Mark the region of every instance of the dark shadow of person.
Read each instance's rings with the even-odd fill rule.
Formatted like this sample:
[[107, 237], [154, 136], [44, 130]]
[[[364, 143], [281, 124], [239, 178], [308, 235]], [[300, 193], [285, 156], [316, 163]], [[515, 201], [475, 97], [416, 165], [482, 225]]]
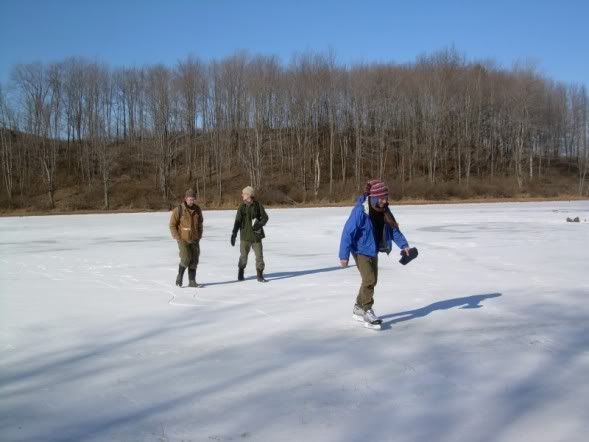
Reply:
[[437, 310], [447, 310], [456, 307], [463, 309], [475, 309], [483, 307], [480, 303], [484, 300], [501, 296], [501, 293], [490, 293], [486, 294], [482, 294], [450, 299], [436, 302], [424, 307], [418, 309], [388, 314], [379, 317], [382, 321], [382, 329], [389, 328], [396, 323], [407, 321], [423, 317]]
[[[290, 271], [269, 273], [265, 274], [265, 278], [269, 281], [276, 280], [291, 278], [321, 273], [335, 271], [344, 269], [340, 266], [333, 266], [324, 268], [312, 269], [296, 271]], [[235, 280], [222, 281], [218, 282], [206, 283], [202, 284], [203, 287], [210, 286], [229, 284], [237, 283], [239, 281]], [[256, 279], [256, 276], [245, 277], [246, 282], [248, 280]], [[356, 266], [353, 265], [349, 265], [348, 268]]]

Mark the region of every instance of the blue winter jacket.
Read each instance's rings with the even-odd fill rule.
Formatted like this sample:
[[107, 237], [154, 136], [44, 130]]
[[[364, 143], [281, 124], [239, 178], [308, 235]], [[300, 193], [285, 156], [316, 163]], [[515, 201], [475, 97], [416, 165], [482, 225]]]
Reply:
[[379, 246], [375, 242], [375, 237], [373, 233], [373, 224], [368, 213], [368, 201], [366, 196], [362, 196], [357, 199], [356, 204], [351, 213], [344, 227], [341, 238], [339, 254], [340, 260], [349, 260], [350, 252], [371, 257], [375, 257], [380, 252], [390, 253], [392, 249], [392, 240], [401, 249], [408, 247], [408, 243], [401, 231], [397, 228], [393, 228], [385, 222], [383, 240]]

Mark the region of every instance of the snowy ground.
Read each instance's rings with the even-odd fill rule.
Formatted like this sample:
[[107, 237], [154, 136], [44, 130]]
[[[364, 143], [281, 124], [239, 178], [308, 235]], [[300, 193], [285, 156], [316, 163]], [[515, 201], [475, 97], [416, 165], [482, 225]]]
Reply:
[[253, 255], [243, 283], [235, 283], [238, 248], [228, 244], [234, 212], [207, 211], [198, 281], [207, 285], [201, 290], [174, 288], [178, 251], [167, 230], [169, 213], [0, 218], [0, 440], [5, 441], [420, 441], [584, 441], [589, 433], [589, 222], [566, 223], [566, 216], [589, 219], [589, 202], [575, 202], [418, 206], [400, 206], [394, 211], [409, 242], [420, 249], [420, 258], [403, 268], [398, 262], [397, 250], [389, 257], [382, 255], [374, 310], [384, 318], [384, 331], [367, 330], [351, 320], [351, 310], [360, 280], [357, 268], [339, 269], [337, 255], [340, 233], [350, 208], [270, 210], [265, 247], [268, 285], [253, 280]]

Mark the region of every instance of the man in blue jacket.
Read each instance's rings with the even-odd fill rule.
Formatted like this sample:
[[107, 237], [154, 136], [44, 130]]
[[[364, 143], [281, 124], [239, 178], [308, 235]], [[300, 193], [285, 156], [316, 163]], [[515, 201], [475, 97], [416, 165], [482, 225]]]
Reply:
[[388, 188], [382, 180], [372, 180], [367, 183], [366, 190], [363, 196], [359, 197], [344, 227], [342, 234], [339, 253], [340, 262], [342, 267], [348, 267], [350, 252], [356, 263], [362, 279], [362, 283], [353, 310], [354, 319], [365, 322], [367, 326], [380, 327], [381, 321], [375, 314], [372, 308], [374, 301], [373, 296], [378, 274], [378, 252], [390, 253], [393, 241], [405, 253], [409, 253], [409, 246], [388, 206]]

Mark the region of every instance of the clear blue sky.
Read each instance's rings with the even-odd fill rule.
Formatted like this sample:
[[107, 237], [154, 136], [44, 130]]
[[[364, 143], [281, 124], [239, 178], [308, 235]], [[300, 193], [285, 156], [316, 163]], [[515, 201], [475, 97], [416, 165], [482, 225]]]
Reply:
[[170, 66], [191, 53], [204, 59], [221, 58], [243, 48], [253, 54], [277, 55], [286, 63], [295, 52], [335, 50], [338, 63], [382, 61], [401, 63], [413, 61], [418, 55], [453, 46], [469, 60], [494, 59], [502, 66], [509, 68], [517, 60], [533, 61], [544, 74], [556, 80], [589, 84], [589, 0], [499, 0], [473, 1], [321, 0], [72, 0], [0, 0], [0, 83], [7, 84], [13, 66], [18, 63], [58, 61], [70, 56], [81, 56], [105, 62], [114, 67], [162, 63]]

